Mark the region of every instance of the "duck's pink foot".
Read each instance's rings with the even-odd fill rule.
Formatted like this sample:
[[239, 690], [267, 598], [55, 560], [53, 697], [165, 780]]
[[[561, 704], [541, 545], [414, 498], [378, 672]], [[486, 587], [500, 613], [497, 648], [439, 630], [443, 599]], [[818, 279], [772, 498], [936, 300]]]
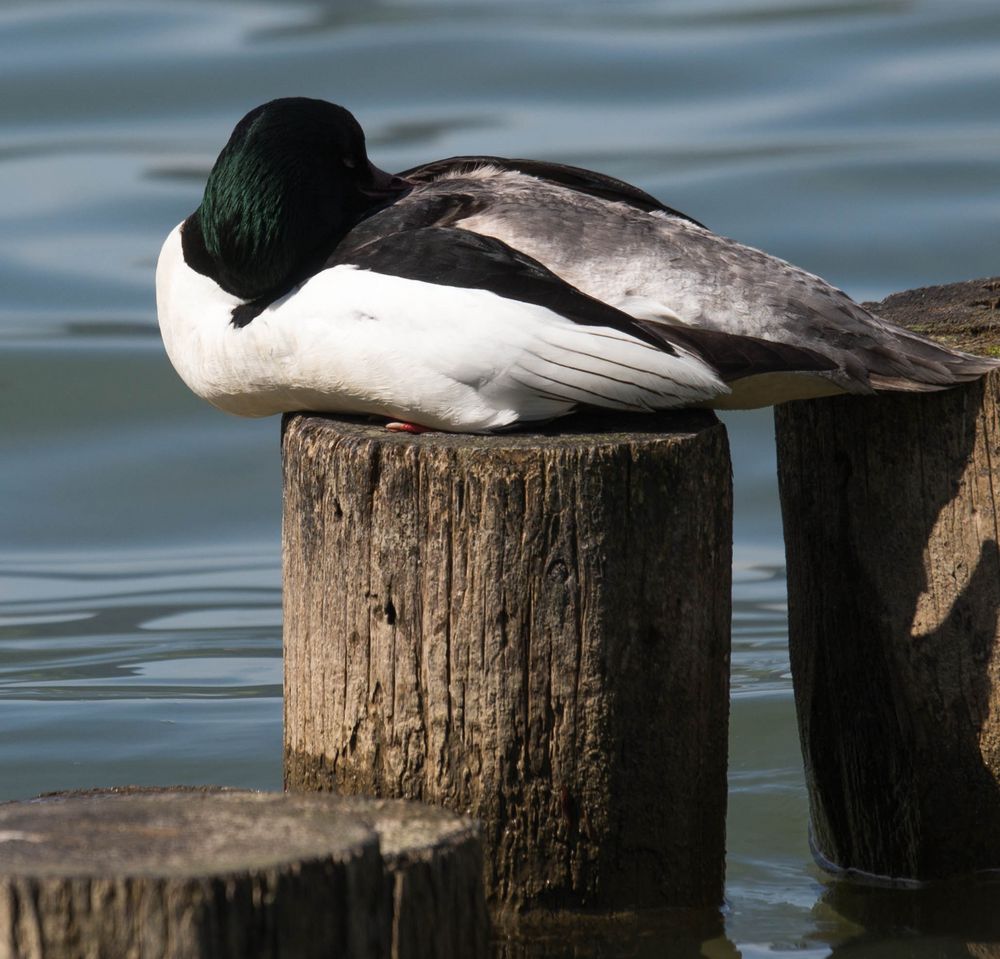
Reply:
[[395, 432], [403, 432], [417, 435], [435, 431], [430, 428], [410, 423], [393, 421], [386, 424], [386, 429]]

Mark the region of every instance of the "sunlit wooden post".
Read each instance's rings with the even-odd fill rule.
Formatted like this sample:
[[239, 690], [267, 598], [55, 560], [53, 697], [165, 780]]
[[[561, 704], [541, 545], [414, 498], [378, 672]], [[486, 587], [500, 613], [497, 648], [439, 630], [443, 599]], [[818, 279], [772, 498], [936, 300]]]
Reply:
[[85, 956], [141, 956], [145, 959], [303, 959], [336, 956], [346, 959], [486, 959], [488, 934], [478, 825], [469, 820], [418, 804], [198, 788], [165, 789], [126, 787], [61, 794], [34, 801], [0, 805], [0, 958], [5, 959], [74, 959]]
[[[940, 393], [836, 398], [788, 404], [775, 410], [779, 473], [787, 555], [791, 660], [816, 853], [831, 865], [884, 876], [929, 879], [1000, 867], [1000, 650], [997, 637], [1000, 606], [998, 373], [979, 382]], [[990, 353], [999, 342], [1000, 281], [986, 280], [896, 294], [873, 308], [884, 317], [973, 352]]]
[[710, 413], [567, 421], [547, 432], [484, 436], [390, 434], [378, 425], [309, 415], [287, 416], [284, 426], [285, 775], [287, 787], [418, 798], [471, 814], [484, 822], [487, 891], [499, 917], [537, 908], [615, 909], [642, 906], [718, 906], [723, 896], [731, 561], [731, 481], [726, 431]]

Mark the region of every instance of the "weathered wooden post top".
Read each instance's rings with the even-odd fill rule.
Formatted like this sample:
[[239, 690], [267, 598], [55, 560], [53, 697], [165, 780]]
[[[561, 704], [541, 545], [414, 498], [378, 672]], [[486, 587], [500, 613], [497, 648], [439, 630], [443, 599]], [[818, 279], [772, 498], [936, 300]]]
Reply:
[[[819, 857], [835, 867], [895, 878], [934, 879], [1000, 868], [1000, 515], [1000, 373], [994, 372], [975, 384], [936, 393], [835, 398], [788, 404], [776, 410], [779, 474], [787, 553], [791, 660], [812, 817], [814, 847]], [[1000, 353], [1000, 278], [898, 293], [873, 308], [880, 316], [974, 353]]]
[[284, 422], [285, 771], [287, 787], [417, 798], [471, 814], [484, 822], [487, 890], [498, 915], [540, 908], [618, 909], [651, 906], [717, 906], [722, 900], [727, 736], [731, 558], [731, 467], [724, 428], [710, 413], [688, 413], [565, 420], [551, 431], [490, 436], [390, 434], [377, 424], [315, 415], [290, 415]]
[[481, 847], [476, 823], [417, 803], [383, 802], [205, 788], [122, 787], [51, 795], [35, 801], [0, 804], [0, 959], [73, 959], [140, 956], [147, 959], [300, 959], [335, 956], [347, 959], [486, 959], [488, 926], [481, 877]]

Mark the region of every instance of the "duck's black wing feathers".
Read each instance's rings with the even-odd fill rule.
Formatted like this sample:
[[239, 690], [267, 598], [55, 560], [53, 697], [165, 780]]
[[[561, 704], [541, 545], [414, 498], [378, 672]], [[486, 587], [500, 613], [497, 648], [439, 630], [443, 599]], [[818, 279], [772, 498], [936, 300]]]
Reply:
[[461, 288], [488, 290], [502, 297], [545, 307], [576, 323], [614, 329], [676, 356], [679, 347], [700, 357], [728, 381], [755, 374], [784, 371], [819, 372], [836, 369], [834, 361], [803, 348], [714, 331], [656, 323], [635, 318], [576, 289], [535, 260], [495, 238], [458, 229], [429, 227], [373, 238], [359, 244], [342, 243], [324, 266], [346, 265], [413, 280]]

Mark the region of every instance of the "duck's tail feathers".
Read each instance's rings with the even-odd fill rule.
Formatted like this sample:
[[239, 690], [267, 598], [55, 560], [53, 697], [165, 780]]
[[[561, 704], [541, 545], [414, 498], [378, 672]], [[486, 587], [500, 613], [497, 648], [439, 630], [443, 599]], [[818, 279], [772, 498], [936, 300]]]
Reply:
[[899, 327], [890, 326], [895, 335], [891, 340], [863, 350], [858, 358], [866, 373], [868, 382], [876, 391], [931, 392], [938, 391], [976, 380], [991, 371], [1000, 368], [1000, 358], [978, 356], [955, 350]]

